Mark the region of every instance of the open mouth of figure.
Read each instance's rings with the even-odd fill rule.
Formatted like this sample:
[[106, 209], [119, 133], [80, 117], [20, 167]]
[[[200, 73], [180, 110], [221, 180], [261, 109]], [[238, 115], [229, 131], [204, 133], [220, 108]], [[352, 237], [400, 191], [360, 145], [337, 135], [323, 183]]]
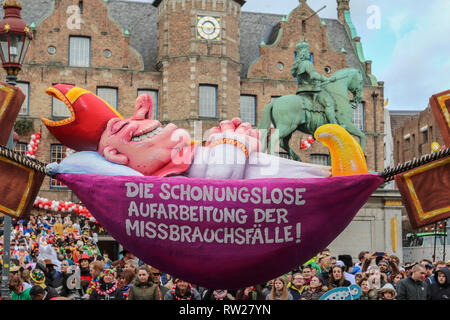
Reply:
[[136, 142], [140, 142], [152, 139], [155, 136], [160, 133], [164, 129], [160, 126], [157, 127], [153, 129], [148, 128], [148, 129], [141, 130], [134, 135], [131, 140], [132, 141]]

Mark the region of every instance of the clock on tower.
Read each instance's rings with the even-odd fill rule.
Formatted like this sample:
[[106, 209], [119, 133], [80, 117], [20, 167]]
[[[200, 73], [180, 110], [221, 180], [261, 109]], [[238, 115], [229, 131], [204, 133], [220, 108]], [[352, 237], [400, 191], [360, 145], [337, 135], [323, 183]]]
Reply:
[[214, 40], [221, 40], [221, 27], [220, 23], [221, 17], [203, 16], [197, 16], [197, 39]]

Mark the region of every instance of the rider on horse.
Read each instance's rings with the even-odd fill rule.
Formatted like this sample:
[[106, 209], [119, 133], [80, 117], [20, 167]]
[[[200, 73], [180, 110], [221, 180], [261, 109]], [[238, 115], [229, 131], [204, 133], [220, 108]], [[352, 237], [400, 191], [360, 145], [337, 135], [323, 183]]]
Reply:
[[293, 76], [297, 78], [298, 84], [297, 96], [307, 95], [312, 96], [312, 111], [316, 110], [316, 100], [324, 109], [329, 123], [338, 124], [335, 111], [336, 104], [330, 93], [322, 87], [326, 83], [337, 81], [335, 77], [328, 78], [318, 73], [310, 59], [309, 45], [308, 42], [303, 41], [297, 44], [297, 56], [291, 70]]

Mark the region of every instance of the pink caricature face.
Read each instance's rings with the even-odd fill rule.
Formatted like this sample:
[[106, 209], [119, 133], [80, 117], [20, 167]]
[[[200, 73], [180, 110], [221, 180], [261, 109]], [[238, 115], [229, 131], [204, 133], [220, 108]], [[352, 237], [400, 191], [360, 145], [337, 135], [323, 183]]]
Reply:
[[180, 129], [175, 125], [170, 123], [163, 128], [159, 121], [151, 119], [152, 111], [152, 101], [150, 95], [146, 94], [138, 97], [136, 101], [136, 108], [133, 117], [125, 120], [118, 118], [111, 119], [102, 135], [99, 143], [98, 152], [102, 155], [109, 161], [127, 166], [147, 176], [153, 175], [165, 166], [170, 163], [172, 157], [176, 155], [180, 149], [188, 145], [190, 138], [189, 134], [184, 130]]

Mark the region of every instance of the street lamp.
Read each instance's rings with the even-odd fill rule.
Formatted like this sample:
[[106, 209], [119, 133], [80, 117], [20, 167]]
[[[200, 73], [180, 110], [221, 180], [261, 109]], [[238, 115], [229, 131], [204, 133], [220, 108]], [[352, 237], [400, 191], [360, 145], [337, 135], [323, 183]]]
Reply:
[[[3, 5], [5, 16], [0, 22], [0, 57], [2, 61], [2, 65], [7, 74], [6, 82], [12, 85], [16, 85], [17, 77], [22, 67], [23, 62], [32, 38], [32, 34], [29, 28], [21, 17], [22, 2], [15, 0], [4, 0]], [[11, 257], [10, 256], [11, 217], [5, 214], [3, 223], [4, 225], [4, 237], [3, 260], [1, 284], [0, 290], [2, 299], [9, 299], [9, 279], [10, 274], [9, 270]], [[7, 148], [14, 149], [13, 138], [13, 131], [7, 144]]]
[[15, 85], [19, 71], [21, 70], [23, 62], [29, 46], [32, 40], [32, 34], [29, 28], [21, 17], [22, 2], [17, 0], [4, 0], [3, 5], [5, 14], [4, 18], [0, 22], [0, 57], [2, 61], [2, 65], [7, 73], [7, 82], [11, 84]]

